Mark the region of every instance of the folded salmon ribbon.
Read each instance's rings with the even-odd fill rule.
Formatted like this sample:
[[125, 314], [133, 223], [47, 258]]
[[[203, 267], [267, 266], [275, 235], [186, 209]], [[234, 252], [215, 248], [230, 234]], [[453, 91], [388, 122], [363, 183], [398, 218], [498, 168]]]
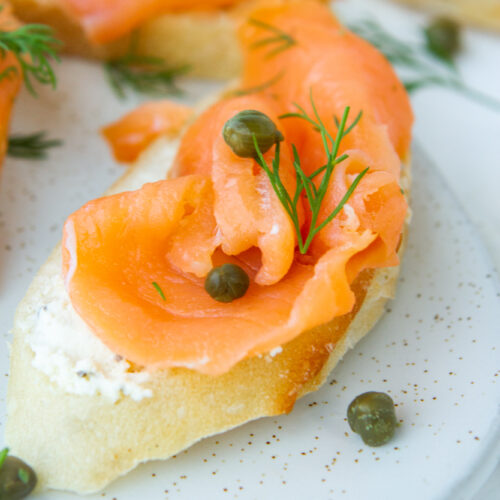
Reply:
[[[65, 225], [63, 240], [63, 272], [72, 305], [97, 336], [115, 352], [148, 369], [186, 367], [214, 376], [226, 372], [243, 358], [272, 350], [307, 330], [352, 310], [355, 300], [350, 284], [363, 269], [398, 265], [397, 251], [408, 206], [399, 185], [401, 163], [409, 149], [413, 117], [406, 92], [388, 62], [374, 48], [341, 26], [327, 8], [315, 2], [277, 4], [251, 13], [260, 23], [245, 23], [239, 33], [245, 56], [242, 89], [261, 89], [244, 95], [226, 97], [205, 111], [185, 132], [174, 163], [173, 178], [146, 185], [141, 189], [92, 201], [70, 216]], [[291, 193], [295, 191], [296, 176], [292, 162], [291, 144], [295, 145], [307, 176], [325, 164], [326, 155], [319, 132], [299, 118], [279, 119], [280, 115], [295, 111], [296, 103], [312, 115], [310, 92], [323, 122], [333, 136], [336, 132], [335, 116], [341, 116], [346, 105], [363, 114], [359, 124], [342, 140], [341, 151], [350, 157], [336, 166], [318, 220], [324, 219], [340, 201], [356, 176], [369, 165], [370, 169], [337, 217], [316, 235], [306, 257], [296, 253], [297, 238], [293, 224], [277, 197], [265, 172], [251, 159], [237, 157], [225, 143], [221, 132], [226, 121], [243, 109], [259, 110], [271, 118], [282, 132], [280, 173], [285, 187]], [[247, 271], [252, 281], [245, 296], [228, 304], [216, 302], [204, 291], [204, 278], [213, 266], [227, 262], [236, 263]], [[294, 39], [289, 47], [269, 55], [268, 47], [258, 43], [264, 36], [261, 23], [273, 26]], [[312, 215], [306, 203], [301, 205], [301, 225], [306, 229]], [[161, 297], [151, 283], [160, 284], [165, 296]], [[274, 153], [272, 149], [264, 156], [270, 161]]]

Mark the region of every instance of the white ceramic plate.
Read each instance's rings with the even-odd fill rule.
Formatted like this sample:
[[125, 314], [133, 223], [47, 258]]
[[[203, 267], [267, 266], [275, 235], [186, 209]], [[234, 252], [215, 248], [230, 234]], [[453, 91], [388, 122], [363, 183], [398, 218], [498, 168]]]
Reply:
[[[498, 452], [500, 387], [500, 312], [499, 287], [490, 264], [476, 233], [425, 157], [418, 150], [415, 159], [412, 227], [397, 297], [373, 332], [344, 359], [321, 390], [299, 401], [290, 415], [259, 420], [222, 435], [205, 440], [169, 461], [144, 464], [100, 494], [91, 497], [123, 500], [177, 498], [285, 498], [414, 499], [469, 498], [493, 466]], [[136, 103], [119, 103], [103, 82], [102, 70], [89, 63], [65, 61], [59, 72], [60, 86], [57, 94], [42, 89], [39, 101], [23, 93], [16, 111], [14, 129], [23, 131], [48, 130], [52, 136], [64, 138], [65, 146], [53, 152], [47, 162], [6, 161], [0, 196], [0, 228], [3, 240], [0, 250], [0, 327], [7, 341], [15, 308], [36, 271], [58, 239], [64, 218], [87, 200], [100, 194], [123, 170], [113, 163], [96, 129]], [[344, 417], [349, 402], [361, 392], [378, 389], [393, 395], [402, 424], [392, 443], [379, 449], [368, 448], [350, 430]], [[8, 373], [7, 348], [0, 353], [2, 416]], [[207, 92], [209, 85], [190, 83], [188, 100]], [[50, 492], [33, 498], [59, 500], [76, 498], [69, 494]]]

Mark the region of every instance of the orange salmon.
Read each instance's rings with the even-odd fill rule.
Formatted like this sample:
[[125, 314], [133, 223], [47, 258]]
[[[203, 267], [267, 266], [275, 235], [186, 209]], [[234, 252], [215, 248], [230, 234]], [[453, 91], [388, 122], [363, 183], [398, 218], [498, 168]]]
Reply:
[[[259, 88], [248, 95], [226, 97], [205, 111], [188, 129], [181, 142], [173, 168], [173, 178], [146, 185], [142, 189], [92, 201], [69, 217], [63, 233], [63, 274], [73, 306], [100, 339], [115, 352], [147, 368], [187, 367], [214, 376], [225, 372], [246, 357], [270, 351], [303, 332], [351, 311], [356, 301], [350, 284], [363, 269], [398, 265], [397, 251], [408, 206], [399, 186], [400, 166], [408, 154], [413, 118], [407, 95], [388, 62], [372, 47], [343, 28], [327, 8], [315, 2], [277, 3], [254, 11], [251, 16], [291, 36], [293, 44], [269, 56], [272, 46], [257, 43], [268, 35], [259, 23], [245, 23], [239, 32], [245, 56], [242, 89]], [[350, 156], [335, 167], [317, 220], [322, 221], [338, 204], [359, 172], [371, 167], [339, 214], [317, 234], [306, 256], [297, 254], [297, 236], [291, 220], [279, 201], [265, 172], [253, 159], [237, 157], [221, 138], [224, 123], [241, 110], [256, 109], [268, 115], [282, 132], [280, 174], [287, 192], [294, 194], [296, 183], [291, 146], [295, 144], [304, 170], [309, 175], [325, 163], [326, 155], [319, 132], [309, 122], [296, 118], [280, 118], [283, 114], [297, 111], [294, 102], [314, 117], [310, 96], [329, 134], [336, 136], [335, 117], [340, 117], [346, 105], [351, 107], [350, 122], [361, 111], [360, 123], [343, 139], [339, 153]], [[216, 302], [204, 290], [204, 278], [212, 267], [228, 262], [239, 264], [249, 275], [251, 284], [245, 296], [228, 304]], [[304, 197], [298, 201], [300, 231], [306, 235], [313, 213]], [[269, 165], [275, 153], [273, 148], [264, 155]], [[314, 178], [319, 187], [321, 176]]]
[[135, 161], [141, 152], [146, 148], [157, 138], [162, 135], [173, 136], [178, 134], [192, 113], [189, 107], [181, 105], [169, 100], [162, 100], [143, 104], [117, 121], [101, 129], [102, 134], [108, 142], [117, 161], [126, 163]]

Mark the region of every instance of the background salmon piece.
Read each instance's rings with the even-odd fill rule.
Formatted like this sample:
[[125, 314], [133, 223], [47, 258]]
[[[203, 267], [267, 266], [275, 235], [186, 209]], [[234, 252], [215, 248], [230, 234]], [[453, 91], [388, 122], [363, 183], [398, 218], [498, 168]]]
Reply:
[[143, 104], [117, 121], [101, 129], [102, 134], [108, 142], [117, 161], [128, 163], [135, 161], [141, 152], [145, 149], [157, 138], [162, 135], [176, 136], [192, 114], [191, 108], [168, 100], [149, 102]]

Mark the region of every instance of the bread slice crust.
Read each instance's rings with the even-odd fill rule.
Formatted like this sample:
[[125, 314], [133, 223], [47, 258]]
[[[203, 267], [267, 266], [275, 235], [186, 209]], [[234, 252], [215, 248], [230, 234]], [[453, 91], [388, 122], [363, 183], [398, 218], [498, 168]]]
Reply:
[[[188, 369], [178, 368], [154, 372], [146, 386], [152, 389], [153, 396], [137, 402], [128, 397], [123, 397], [113, 404], [101, 395], [87, 396], [69, 394], [32, 366], [34, 355], [26, 338], [34, 324], [37, 309], [43, 302], [45, 284], [61, 271], [60, 245], [40, 270], [16, 312], [7, 402], [6, 441], [13, 454], [21, 457], [33, 466], [39, 477], [41, 487], [88, 493], [98, 491], [142, 462], [155, 459], [166, 459], [205, 437], [222, 432], [257, 418], [290, 412], [298, 398], [318, 388], [347, 350], [355, 345], [373, 326], [382, 314], [385, 302], [394, 295], [399, 267], [363, 271], [353, 284], [356, 303], [353, 312], [305, 332], [284, 346], [282, 352], [273, 357], [267, 355], [243, 360], [226, 374], [216, 377], [201, 374]], [[106, 194], [137, 188], [145, 182], [161, 179], [168, 175], [165, 166], [171, 162], [177, 146], [160, 138]], [[406, 167], [402, 185], [408, 186], [409, 171]]]

